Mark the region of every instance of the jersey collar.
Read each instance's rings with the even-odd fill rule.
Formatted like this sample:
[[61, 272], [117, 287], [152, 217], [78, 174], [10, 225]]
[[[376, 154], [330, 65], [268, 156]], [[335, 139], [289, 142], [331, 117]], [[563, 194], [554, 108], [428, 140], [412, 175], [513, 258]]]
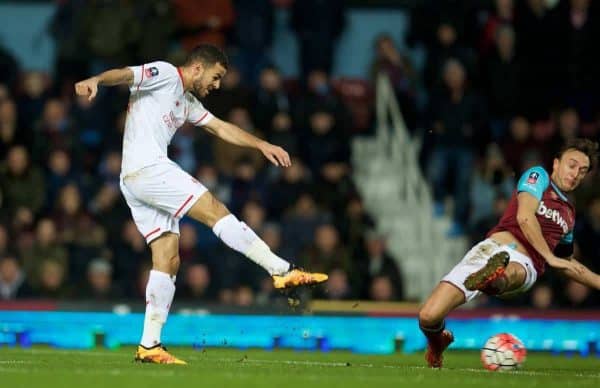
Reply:
[[560, 198], [566, 202], [569, 202], [567, 198], [562, 192], [554, 183], [555, 182], [550, 181], [550, 183], [553, 189], [560, 197]]
[[177, 67], [177, 69], [182, 85], [183, 92], [185, 93], [185, 83], [184, 85], [183, 75], [180, 67]]

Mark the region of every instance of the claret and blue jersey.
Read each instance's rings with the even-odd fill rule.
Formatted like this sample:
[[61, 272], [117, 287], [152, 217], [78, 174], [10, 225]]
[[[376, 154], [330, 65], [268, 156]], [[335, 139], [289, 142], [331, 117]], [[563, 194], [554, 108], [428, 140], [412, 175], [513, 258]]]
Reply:
[[488, 235], [502, 231], [509, 231], [523, 245], [530, 255], [538, 273], [543, 273], [545, 265], [545, 260], [528, 241], [517, 222], [517, 214], [518, 206], [517, 195], [521, 192], [529, 193], [540, 201], [535, 215], [541, 227], [542, 233], [549, 247], [552, 251], [560, 244], [571, 244], [573, 240], [573, 231], [575, 219], [575, 212], [574, 208], [562, 191], [551, 180], [547, 171], [542, 166], [535, 166], [524, 172], [518, 182], [516, 190], [513, 194], [506, 210], [498, 224]]

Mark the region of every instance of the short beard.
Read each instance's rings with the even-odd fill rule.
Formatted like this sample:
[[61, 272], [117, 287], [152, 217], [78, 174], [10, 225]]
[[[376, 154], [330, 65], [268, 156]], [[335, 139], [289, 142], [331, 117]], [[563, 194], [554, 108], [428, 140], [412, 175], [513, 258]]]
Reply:
[[199, 100], [203, 98], [194, 91], [196, 90], [190, 90], [189, 93], [191, 93], [195, 98]]

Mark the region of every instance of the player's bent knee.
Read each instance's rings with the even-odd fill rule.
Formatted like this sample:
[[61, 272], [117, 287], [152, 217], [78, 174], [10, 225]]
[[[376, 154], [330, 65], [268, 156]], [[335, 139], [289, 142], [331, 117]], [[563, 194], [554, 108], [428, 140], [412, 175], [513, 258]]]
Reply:
[[508, 282], [507, 287], [507, 291], [513, 290], [520, 287], [526, 281], [527, 275], [527, 271], [525, 267], [521, 264], [516, 262], [510, 262], [506, 269], [506, 275]]

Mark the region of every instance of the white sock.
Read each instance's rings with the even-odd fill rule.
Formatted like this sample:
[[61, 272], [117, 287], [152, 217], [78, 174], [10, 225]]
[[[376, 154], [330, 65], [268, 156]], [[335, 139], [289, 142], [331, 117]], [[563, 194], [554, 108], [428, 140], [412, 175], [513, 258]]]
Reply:
[[175, 291], [174, 277], [166, 273], [155, 270], [151, 270], [150, 272], [146, 290], [146, 308], [143, 332], [141, 341], [141, 345], [148, 348], [161, 343], [161, 330], [166, 321]]
[[227, 245], [231, 248], [241, 253], [266, 270], [271, 275], [278, 275], [286, 273], [290, 267], [289, 263], [276, 255], [269, 248], [244, 222], [240, 222], [234, 215], [229, 214], [218, 221], [213, 228], [213, 232]]

